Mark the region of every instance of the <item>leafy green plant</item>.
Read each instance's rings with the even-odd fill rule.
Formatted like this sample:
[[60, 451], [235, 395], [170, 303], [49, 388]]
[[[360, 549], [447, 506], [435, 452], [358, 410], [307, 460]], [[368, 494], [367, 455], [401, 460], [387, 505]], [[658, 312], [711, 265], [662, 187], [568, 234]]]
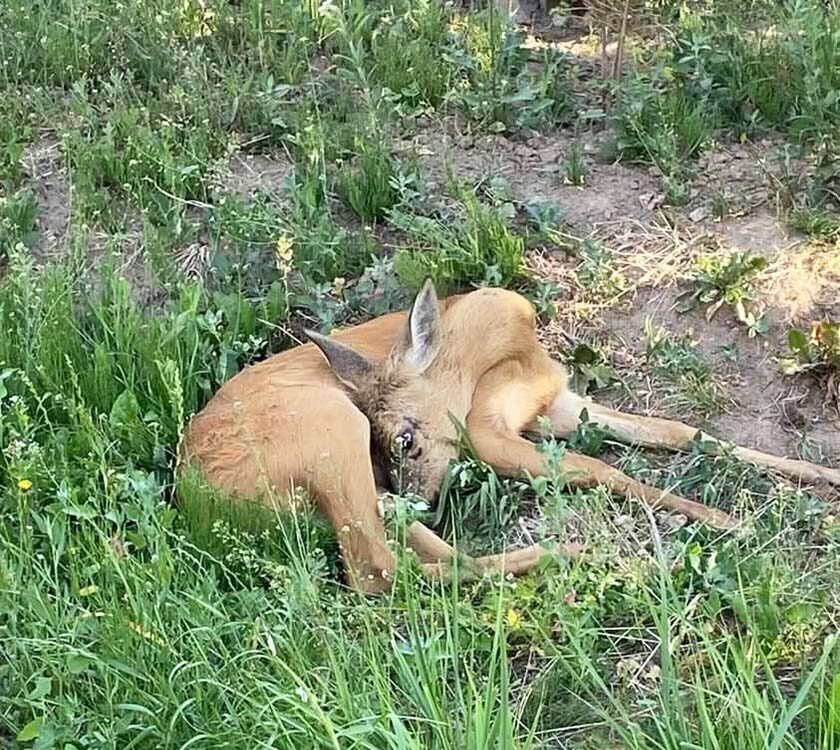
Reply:
[[583, 149], [578, 142], [574, 142], [570, 148], [567, 157], [563, 163], [564, 177], [567, 183], [574, 186], [584, 186], [589, 170]]
[[608, 442], [614, 442], [613, 435], [606, 429], [591, 421], [587, 410], [585, 408], [579, 416], [580, 420], [578, 425], [568, 442], [568, 447], [575, 452], [596, 457], [601, 455]]
[[626, 280], [623, 273], [616, 267], [611, 250], [598, 241], [587, 238], [576, 245], [575, 252], [580, 261], [575, 271], [579, 283], [584, 287], [598, 294], [609, 296], [614, 296], [620, 294], [626, 286]]
[[230, 194], [218, 200], [208, 219], [214, 241], [214, 271], [217, 276], [235, 276], [243, 281], [249, 280], [249, 286], [260, 289], [281, 277], [304, 284], [325, 284], [329, 287], [339, 278], [346, 280], [355, 277], [367, 266], [376, 249], [367, 233], [346, 228], [337, 223], [328, 207], [322, 204], [313, 194], [310, 181], [304, 177], [295, 181], [289, 186], [288, 203], [282, 212], [270, 196], [259, 193], [247, 206]]
[[680, 294], [680, 311], [687, 311], [699, 304], [707, 305], [705, 316], [710, 321], [724, 304], [730, 305], [737, 319], [747, 327], [749, 336], [766, 333], [768, 325], [754, 309], [753, 284], [755, 278], [768, 266], [765, 258], [745, 252], [736, 252], [726, 258], [715, 256], [702, 256], [696, 260], [696, 273], [693, 279], [694, 289]]
[[38, 208], [34, 194], [30, 191], [25, 189], [9, 195], [4, 195], [0, 187], [0, 258], [7, 256], [13, 247], [18, 243], [31, 244], [34, 238]]
[[821, 371], [840, 370], [840, 324], [827, 321], [813, 322], [807, 332], [797, 328], [791, 329], [788, 333], [788, 345], [792, 356], [782, 361], [783, 370], [789, 374], [810, 371]]
[[371, 265], [365, 269], [360, 277], [348, 290], [345, 295], [350, 306], [355, 310], [363, 311], [371, 315], [377, 316], [399, 309], [407, 309], [410, 303], [410, 296], [406, 289], [401, 285], [394, 266], [394, 259], [390, 257], [373, 258]]
[[317, 321], [317, 326], [312, 326], [326, 333], [331, 332], [347, 315], [349, 311], [335, 284], [331, 282], [316, 283], [310, 282], [293, 290], [291, 296], [291, 302], [296, 309]]
[[532, 277], [520, 292], [524, 296], [530, 300], [533, 305], [538, 318], [547, 317], [553, 320], [557, 315], [557, 298], [562, 296], [564, 290], [561, 285], [551, 280], [542, 279], [538, 277]]
[[524, 240], [513, 232], [508, 219], [497, 209], [482, 203], [471, 193], [467, 191], [462, 194], [462, 216], [454, 221], [443, 221], [406, 213], [400, 210], [391, 211], [390, 223], [408, 234], [412, 244], [407, 248], [399, 251], [395, 258], [395, 268], [401, 279], [409, 288], [418, 288], [429, 275], [440, 288], [450, 288], [473, 283], [485, 283], [504, 286], [515, 282], [526, 275], [523, 264]]
[[68, 159], [75, 172], [79, 209], [85, 218], [110, 223], [119, 222], [120, 216], [114, 204], [114, 196], [126, 199], [152, 221], [164, 225], [173, 214], [181, 214], [189, 200], [203, 200], [206, 196], [205, 178], [219, 147], [208, 130], [157, 118], [147, 107], [123, 106], [111, 113], [106, 124], [99, 124], [90, 132], [79, 129], [70, 131], [64, 140]]
[[780, 9], [774, 7], [771, 20], [758, 30], [749, 21], [749, 16], [734, 13], [704, 14], [687, 14], [678, 28], [674, 48], [674, 72], [692, 99], [706, 102], [721, 114], [724, 122], [746, 133], [777, 127], [789, 128], [811, 140], [833, 131], [840, 104], [836, 95], [839, 53], [837, 43], [840, 21], [835, 9], [827, 12], [818, 0], [803, 0]]
[[791, 184], [785, 186], [784, 200], [792, 207], [788, 220], [799, 230], [815, 236], [834, 236], [836, 227], [831, 218], [836, 209], [840, 171], [836, 157], [840, 100], [837, 95], [840, 62], [840, 14], [816, 0], [804, 0], [781, 7], [766, 7], [762, 16], [749, 6], [718, 13], [691, 12], [684, 14], [675, 35], [672, 64], [668, 69], [693, 103], [704, 103], [719, 115], [721, 123], [745, 139], [771, 131], [786, 131], [802, 148], [802, 155], [811, 158], [815, 167], [797, 180], [798, 195]]
[[645, 325], [646, 358], [653, 367], [655, 373], [677, 388], [669, 391], [669, 398], [675, 405], [694, 409], [704, 414], [715, 414], [720, 408], [723, 397], [722, 387], [688, 335], [676, 338], [654, 329], [652, 320], [647, 319]]
[[556, 201], [540, 200], [533, 200], [526, 203], [524, 207], [526, 213], [531, 223], [536, 229], [541, 238], [549, 238], [552, 232], [556, 231], [562, 224], [565, 214], [565, 212]]
[[374, 67], [372, 73], [374, 79], [391, 92], [400, 108], [410, 111], [429, 107], [438, 108], [450, 94], [458, 75], [455, 63], [450, 53], [451, 37], [449, 29], [450, 17], [449, 9], [442, 3], [432, 0], [416, 4], [406, 3], [399, 13], [380, 22], [371, 37], [370, 43]]
[[539, 69], [531, 86], [535, 93], [533, 102], [523, 105], [523, 112], [519, 119], [522, 126], [543, 128], [554, 128], [570, 124], [577, 114], [578, 103], [573, 84], [575, 75], [572, 58], [553, 49], [549, 49], [543, 53]]
[[433, 524], [440, 527], [441, 531], [475, 547], [480, 551], [493, 552], [503, 549], [513, 522], [517, 518], [523, 499], [522, 487], [527, 487], [527, 482], [504, 479], [497, 476], [493, 469], [474, 457], [468, 457], [452, 466], [441, 488], [440, 498], [434, 515]]
[[398, 166], [395, 160], [387, 148], [377, 141], [358, 141], [356, 154], [349, 163], [340, 165], [336, 180], [336, 188], [343, 202], [361, 218], [367, 221], [374, 221], [385, 216], [398, 200], [398, 194], [395, 184]]
[[616, 380], [616, 373], [600, 351], [584, 343], [578, 343], [571, 351], [565, 359], [572, 372], [572, 387], [575, 392], [581, 395], [585, 395], [592, 390], [601, 390], [606, 388]]
[[801, 206], [793, 209], [788, 216], [787, 221], [794, 229], [816, 239], [829, 240], [840, 237], [840, 220], [834, 212]]
[[553, 127], [568, 121], [574, 111], [575, 103], [569, 72], [571, 67], [566, 56], [549, 51], [544, 54], [539, 72], [535, 73], [528, 68], [528, 53], [524, 46], [522, 33], [492, 7], [484, 14], [461, 18], [456, 25], [451, 54], [461, 75], [456, 91], [458, 100], [467, 115], [489, 129], [496, 131], [512, 130], [525, 127]]
[[620, 156], [631, 161], [654, 164], [665, 178], [670, 200], [678, 204], [685, 201], [685, 184], [691, 172], [690, 160], [698, 155], [710, 140], [717, 124], [714, 110], [704, 101], [689, 97], [681, 86], [676, 83], [666, 67], [655, 77], [636, 75], [623, 83], [621, 107], [614, 119], [617, 136], [616, 146]]
[[8, 111], [6, 105], [0, 105], [0, 185], [14, 186], [19, 183], [22, 176], [22, 158], [24, 149], [25, 129], [16, 122], [13, 113]]

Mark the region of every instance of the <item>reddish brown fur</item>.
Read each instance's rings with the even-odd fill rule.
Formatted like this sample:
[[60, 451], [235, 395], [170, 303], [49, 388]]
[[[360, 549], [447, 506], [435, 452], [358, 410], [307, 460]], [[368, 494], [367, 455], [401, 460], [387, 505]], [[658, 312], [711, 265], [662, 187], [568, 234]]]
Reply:
[[[403, 454], [402, 470], [416, 492], [433, 498], [457, 448], [452, 417], [465, 424], [480, 457], [508, 476], [543, 472], [542, 457], [521, 433], [534, 430], [541, 415], [548, 418], [558, 436], [567, 436], [576, 429], [582, 409], [627, 442], [678, 450], [686, 449], [699, 431], [681, 423], [626, 414], [587, 402], [568, 390], [565, 368], [548, 357], [536, 339], [534, 309], [521, 295], [499, 289], [487, 289], [439, 301], [428, 283], [409, 312], [390, 314], [286, 352], [244, 370], [224, 385], [192, 422], [185, 439], [184, 459], [200, 466], [211, 485], [244, 497], [282, 500], [294, 486], [306, 488], [335, 527], [352, 585], [373, 593], [387, 587], [396, 562], [377, 511], [377, 499], [371, 437], [382, 454], [403, 444], [394, 440], [410, 430], [413, 449]], [[567, 453], [563, 461], [570, 483], [582, 486], [605, 485], [612, 490], [720, 527], [734, 523], [726, 514], [642, 484], [597, 459]], [[415, 523], [407, 539], [431, 576], [447, 575], [454, 551], [429, 530]], [[821, 479], [840, 485], [840, 471], [735, 447], [736, 455], [809, 481]], [[538, 546], [467, 562], [467, 572], [525, 572], [551, 550]]]

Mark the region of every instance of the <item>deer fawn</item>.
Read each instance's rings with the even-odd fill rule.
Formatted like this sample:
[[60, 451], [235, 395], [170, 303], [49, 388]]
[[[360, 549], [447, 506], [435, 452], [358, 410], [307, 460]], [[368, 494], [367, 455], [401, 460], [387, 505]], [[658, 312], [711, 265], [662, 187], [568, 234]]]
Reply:
[[[434, 501], [450, 462], [459, 455], [454, 422], [464, 424], [479, 457], [505, 476], [538, 475], [544, 472], [543, 457], [522, 434], [538, 429], [538, 419], [546, 416], [555, 435], [565, 438], [576, 430], [583, 410], [622, 441], [655, 448], [686, 450], [700, 431], [679, 422], [622, 413], [587, 401], [569, 390], [566, 371], [542, 349], [536, 337], [534, 308], [520, 294], [489, 287], [439, 301], [432, 283], [427, 281], [408, 312], [390, 314], [327, 337], [307, 331], [312, 342], [272, 356], [229, 380], [193, 419], [185, 437], [183, 458], [199, 467], [211, 485], [242, 497], [259, 497], [268, 503], [298, 487], [305, 488], [335, 528], [350, 585], [372, 594], [387, 589], [396, 564], [378, 512], [377, 487], [399, 474], [402, 487]], [[575, 487], [607, 486], [610, 490], [724, 529], [735, 523], [727, 514], [638, 482], [598, 459], [566, 452], [563, 459], [564, 478]], [[462, 561], [461, 569], [467, 576], [491, 572], [524, 573], [548, 553], [574, 555], [578, 548], [533, 546], [498, 555]], [[408, 529], [407, 540], [429, 576], [448, 577], [453, 562], [454, 548], [417, 522]], [[736, 457], [773, 468], [804, 481], [823, 480], [840, 486], [840, 470], [733, 446]]]

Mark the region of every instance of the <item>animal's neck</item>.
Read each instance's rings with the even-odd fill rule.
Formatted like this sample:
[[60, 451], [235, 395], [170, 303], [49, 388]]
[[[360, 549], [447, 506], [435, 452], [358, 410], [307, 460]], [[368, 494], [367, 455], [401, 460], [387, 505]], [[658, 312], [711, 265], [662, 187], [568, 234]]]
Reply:
[[448, 310], [442, 321], [442, 360], [450, 363], [457, 362], [463, 379], [474, 386], [487, 371], [501, 362], [520, 356], [539, 347], [535, 332], [533, 307], [520, 295], [503, 290], [485, 289], [470, 294]]
[[469, 410], [475, 389], [482, 376], [499, 363], [521, 356], [539, 346], [535, 334], [533, 308], [521, 297], [512, 293], [487, 289], [465, 296], [457, 305], [453, 305], [442, 319], [442, 346], [437, 362], [444, 376], [437, 381], [447, 384], [441, 395], [447, 403], [464, 409], [464, 417]]

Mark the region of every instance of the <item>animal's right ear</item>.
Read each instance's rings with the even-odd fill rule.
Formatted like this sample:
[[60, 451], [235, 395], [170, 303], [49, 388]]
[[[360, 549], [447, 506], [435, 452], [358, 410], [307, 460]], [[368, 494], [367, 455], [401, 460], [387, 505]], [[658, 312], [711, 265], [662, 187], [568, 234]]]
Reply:
[[348, 346], [336, 340], [307, 329], [304, 334], [321, 350], [328, 362], [333, 372], [343, 385], [354, 392], [360, 391], [370, 380], [374, 371], [373, 365], [369, 360]]

